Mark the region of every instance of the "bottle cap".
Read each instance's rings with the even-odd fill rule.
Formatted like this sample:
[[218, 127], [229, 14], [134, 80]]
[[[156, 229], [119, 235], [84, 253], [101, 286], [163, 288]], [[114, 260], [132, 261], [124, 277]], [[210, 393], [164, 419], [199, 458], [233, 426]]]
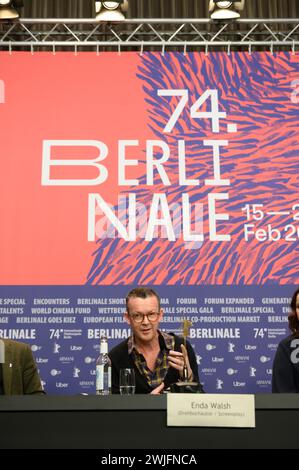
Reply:
[[109, 353], [108, 352], [108, 345], [107, 338], [103, 337], [105, 338], [101, 338], [100, 347], [100, 353], [105, 354]]

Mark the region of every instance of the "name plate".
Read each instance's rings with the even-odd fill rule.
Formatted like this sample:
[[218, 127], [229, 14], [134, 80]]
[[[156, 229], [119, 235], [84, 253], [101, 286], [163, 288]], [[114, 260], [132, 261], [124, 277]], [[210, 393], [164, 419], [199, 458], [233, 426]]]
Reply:
[[240, 394], [173, 394], [169, 393], [167, 396], [167, 425], [170, 426], [227, 427], [251, 428], [255, 426], [255, 410], [254, 395]]

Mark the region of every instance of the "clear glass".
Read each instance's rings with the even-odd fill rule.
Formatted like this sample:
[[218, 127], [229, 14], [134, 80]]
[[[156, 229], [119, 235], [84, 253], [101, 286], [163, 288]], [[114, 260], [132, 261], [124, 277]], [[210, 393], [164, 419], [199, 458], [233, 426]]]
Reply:
[[130, 368], [124, 368], [120, 370], [119, 382], [120, 394], [123, 395], [131, 395], [135, 393], [135, 374], [134, 369]]

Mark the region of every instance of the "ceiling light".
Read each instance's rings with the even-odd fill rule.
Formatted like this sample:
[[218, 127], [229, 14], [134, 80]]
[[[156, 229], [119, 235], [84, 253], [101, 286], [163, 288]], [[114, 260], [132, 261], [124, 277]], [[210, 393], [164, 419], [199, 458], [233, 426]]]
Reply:
[[128, 8], [128, 0], [120, 0], [116, 1], [96, 1], [95, 4], [96, 10], [96, 14], [95, 19], [99, 21], [116, 22], [125, 20], [124, 14]]
[[245, 0], [233, 1], [218, 1], [210, 0], [209, 5], [209, 10], [211, 14], [211, 19], [221, 20], [236, 19], [240, 17], [239, 11], [244, 10]]
[[0, 20], [10, 20], [19, 18], [19, 13], [17, 9], [23, 7], [23, 0], [0, 0]]

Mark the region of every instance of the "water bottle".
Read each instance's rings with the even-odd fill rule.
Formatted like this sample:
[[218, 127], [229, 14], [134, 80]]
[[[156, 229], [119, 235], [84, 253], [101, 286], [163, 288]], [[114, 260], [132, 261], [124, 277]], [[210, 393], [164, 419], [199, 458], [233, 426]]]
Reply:
[[108, 343], [106, 337], [102, 337], [100, 341], [100, 353], [98, 358], [96, 362], [96, 395], [106, 395], [111, 394], [111, 363], [110, 359], [108, 355]]

